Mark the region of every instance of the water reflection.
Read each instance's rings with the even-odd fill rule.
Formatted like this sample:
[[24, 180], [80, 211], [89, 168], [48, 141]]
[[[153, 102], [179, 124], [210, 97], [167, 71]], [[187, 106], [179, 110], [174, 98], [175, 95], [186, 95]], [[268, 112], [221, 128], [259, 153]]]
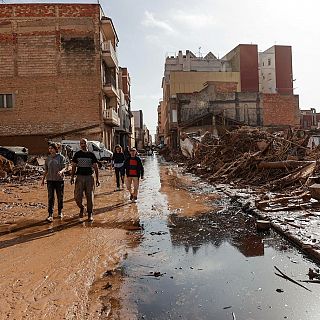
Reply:
[[211, 244], [217, 248], [226, 241], [239, 250], [245, 257], [262, 256], [264, 253], [264, 246], [261, 235], [257, 234], [255, 228], [254, 219], [243, 215], [237, 207], [233, 208], [230, 205], [225, 212], [214, 212], [191, 218], [183, 217], [176, 214], [171, 214], [169, 218], [172, 226], [169, 228], [171, 240], [173, 246], [183, 246], [188, 253], [191, 248], [194, 255], [203, 244]]
[[145, 227], [142, 241], [139, 247], [129, 254], [123, 265], [127, 277], [122, 290], [122, 296], [128, 295], [128, 301], [123, 300], [123, 308], [134, 305], [135, 309], [130, 319], [208, 319], [241, 319], [299, 319], [318, 320], [320, 312], [318, 304], [320, 293], [319, 287], [313, 287], [311, 293], [296, 285], [279, 278], [273, 273], [275, 265], [297, 280], [303, 279], [310, 267], [316, 267], [313, 263], [304, 259], [294, 248], [274, 233], [265, 234], [257, 233], [253, 218], [245, 214], [233, 203], [219, 199], [212, 206], [223, 208], [219, 211], [215, 210], [195, 216], [184, 216], [172, 211], [169, 204], [172, 193], [177, 193], [177, 188], [180, 184], [176, 174], [173, 186], [165, 180], [167, 175], [162, 174], [161, 179], [166, 188], [161, 188], [158, 158], [150, 158], [145, 161], [146, 179], [142, 185], [140, 197], [141, 201], [137, 205], [141, 221]]

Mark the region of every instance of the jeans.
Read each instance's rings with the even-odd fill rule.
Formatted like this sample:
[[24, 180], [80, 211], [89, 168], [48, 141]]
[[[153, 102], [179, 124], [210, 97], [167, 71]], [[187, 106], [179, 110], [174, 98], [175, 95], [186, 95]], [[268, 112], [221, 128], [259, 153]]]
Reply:
[[117, 167], [113, 168], [115, 169], [116, 181], [117, 187], [120, 188], [120, 176], [121, 178], [122, 184], [124, 184], [124, 171], [123, 166], [118, 168]]
[[55, 201], [54, 197], [54, 193], [56, 192], [58, 207], [58, 214], [62, 213], [63, 206], [64, 188], [64, 181], [47, 181], [48, 199], [48, 212], [51, 217], [53, 215], [54, 205], [54, 201]]

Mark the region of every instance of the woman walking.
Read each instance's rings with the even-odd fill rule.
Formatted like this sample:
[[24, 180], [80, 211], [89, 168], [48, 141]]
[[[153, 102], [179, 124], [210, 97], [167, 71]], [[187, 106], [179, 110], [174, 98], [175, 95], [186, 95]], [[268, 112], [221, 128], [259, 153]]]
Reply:
[[47, 221], [52, 223], [53, 219], [54, 199], [55, 198], [54, 194], [56, 193], [58, 206], [58, 217], [61, 219], [63, 216], [62, 210], [63, 208], [64, 184], [63, 175], [67, 168], [66, 165], [66, 161], [65, 157], [58, 152], [58, 147], [56, 143], [50, 143], [48, 149], [49, 155], [45, 162], [45, 171], [40, 185], [44, 185], [45, 178], [47, 180], [48, 200], [48, 216]]
[[120, 190], [120, 178], [122, 183], [122, 189], [124, 185], [124, 173], [125, 175], [124, 168], [124, 164], [125, 158], [124, 154], [120, 145], [116, 145], [114, 151], [112, 159], [112, 166], [114, 167], [116, 178], [117, 190]]

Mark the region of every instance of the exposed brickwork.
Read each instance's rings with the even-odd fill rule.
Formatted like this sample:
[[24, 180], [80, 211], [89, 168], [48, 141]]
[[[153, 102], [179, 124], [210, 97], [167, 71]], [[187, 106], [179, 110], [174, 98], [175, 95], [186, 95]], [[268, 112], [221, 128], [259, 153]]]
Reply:
[[96, 125], [94, 136], [101, 138], [102, 116], [101, 79], [99, 38], [100, 6], [96, 4], [88, 5], [23, 4], [18, 5], [1, 5], [0, 16], [0, 93], [14, 94], [14, 109], [0, 109], [0, 137], [31, 135], [42, 141], [44, 137], [59, 133]]
[[294, 95], [265, 94], [260, 95], [262, 99], [264, 126], [277, 126], [286, 125], [295, 126], [299, 126], [300, 122], [298, 96]]
[[217, 94], [222, 93], [233, 93], [237, 91], [237, 82], [223, 82], [211, 81], [207, 83], [209, 84], [213, 84], [215, 86], [215, 90]]

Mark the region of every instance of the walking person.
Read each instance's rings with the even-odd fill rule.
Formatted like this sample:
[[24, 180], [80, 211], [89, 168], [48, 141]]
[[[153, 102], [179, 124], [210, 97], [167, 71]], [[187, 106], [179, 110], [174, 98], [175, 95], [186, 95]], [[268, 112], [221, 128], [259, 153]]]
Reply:
[[137, 151], [135, 148], [131, 148], [130, 151], [130, 157], [128, 157], [125, 161], [124, 166], [127, 178], [126, 181], [127, 189], [129, 190], [130, 194], [130, 199], [134, 202], [136, 202], [138, 193], [140, 178], [143, 179], [144, 175], [144, 168], [141, 159], [137, 155]]
[[125, 158], [124, 154], [120, 145], [116, 145], [114, 151], [112, 159], [112, 166], [114, 167], [116, 178], [117, 190], [120, 190], [120, 178], [122, 183], [122, 189], [124, 186], [124, 174], [125, 176], [124, 168], [124, 164]]
[[125, 159], [129, 158], [130, 156], [130, 147], [128, 146], [127, 145], [124, 151], [124, 155]]
[[67, 169], [65, 157], [58, 152], [58, 147], [56, 143], [50, 143], [48, 148], [49, 154], [45, 162], [45, 171], [41, 183], [42, 187], [44, 185], [45, 179], [47, 180], [48, 200], [48, 214], [47, 222], [53, 222], [53, 216], [55, 197], [55, 193], [56, 193], [58, 208], [58, 216], [61, 220], [63, 217], [63, 213], [62, 211], [63, 207], [64, 185], [64, 173]]
[[[87, 139], [82, 138], [80, 141], [80, 150], [75, 153], [72, 159], [72, 168], [70, 184], [74, 184], [74, 175], [76, 175], [74, 194], [75, 201], [78, 206], [80, 210], [79, 217], [82, 218], [84, 214], [84, 207], [82, 203], [83, 197], [84, 192], [86, 197], [87, 202], [87, 206], [88, 220], [93, 222], [93, 204], [95, 184], [96, 186], [100, 185], [99, 177], [98, 162], [96, 157], [93, 152], [88, 151], [87, 144]], [[94, 181], [93, 173], [95, 173], [96, 181]]]

